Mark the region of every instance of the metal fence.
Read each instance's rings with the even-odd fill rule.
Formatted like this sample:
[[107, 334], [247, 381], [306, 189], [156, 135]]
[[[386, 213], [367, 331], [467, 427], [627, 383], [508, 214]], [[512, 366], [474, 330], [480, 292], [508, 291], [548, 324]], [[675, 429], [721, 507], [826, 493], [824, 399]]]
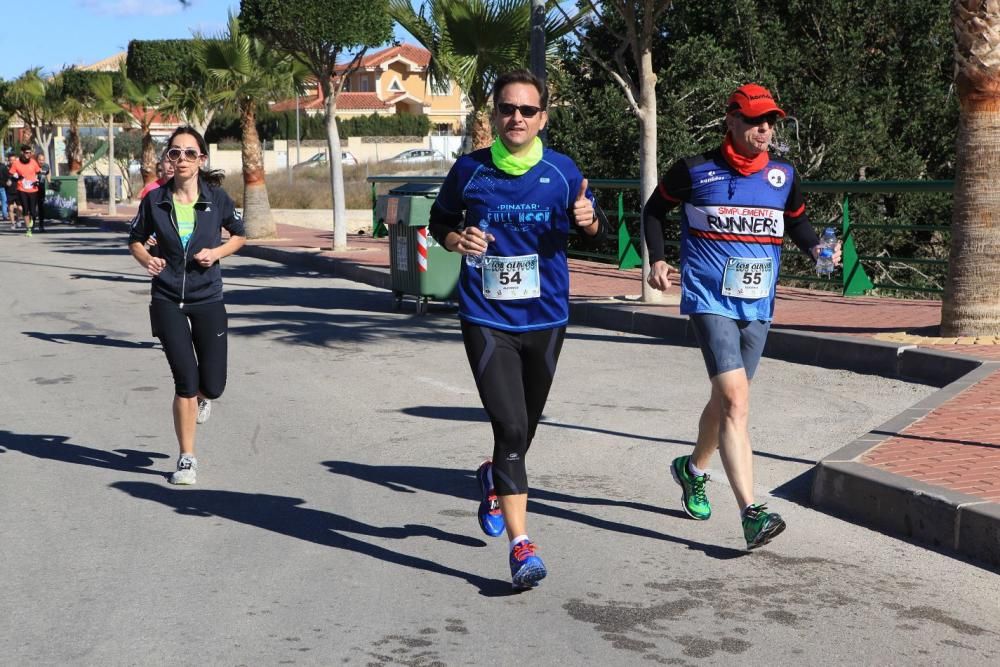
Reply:
[[[806, 193], [833, 195], [838, 198], [840, 235], [843, 245], [843, 268], [838, 288], [844, 296], [863, 295], [874, 289], [933, 294], [940, 294], [944, 289], [935, 286], [873, 281], [866, 272], [865, 264], [892, 263], [913, 266], [947, 266], [947, 259], [858, 252], [858, 238], [866, 229], [902, 233], [925, 232], [947, 235], [951, 228], [946, 224], [918, 224], [891, 222], [860, 222], [852, 219], [852, 198], [880, 195], [952, 193], [953, 180], [916, 180], [911, 181], [805, 181], [801, 184]], [[638, 204], [639, 181], [635, 179], [590, 179], [589, 184], [595, 190], [610, 191], [611, 197], [599, 196], [612, 227], [612, 238], [609, 247], [596, 251], [570, 247], [569, 255], [615, 264], [622, 270], [641, 267], [640, 237], [637, 232], [639, 215]], [[379, 184], [407, 183], [440, 184], [444, 176], [368, 176], [372, 189], [373, 228], [379, 236], [379, 223], [373, 214]], [[779, 279], [830, 285], [831, 278], [821, 278], [812, 273], [780, 273]], [[679, 238], [667, 238], [664, 243], [669, 247], [678, 248]]]

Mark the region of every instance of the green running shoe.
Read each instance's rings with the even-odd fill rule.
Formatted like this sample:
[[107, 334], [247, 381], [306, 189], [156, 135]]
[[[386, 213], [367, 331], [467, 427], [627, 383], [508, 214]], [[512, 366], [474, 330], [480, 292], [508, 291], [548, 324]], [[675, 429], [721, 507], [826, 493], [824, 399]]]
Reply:
[[786, 525], [778, 513], [766, 512], [766, 504], [753, 504], [744, 511], [742, 523], [748, 550], [752, 550], [764, 545], [785, 530]]
[[698, 520], [708, 520], [711, 515], [711, 508], [705, 492], [705, 484], [710, 478], [707, 473], [701, 476], [692, 475], [688, 467], [690, 456], [684, 456], [673, 459], [671, 466], [671, 471], [673, 478], [682, 488], [682, 505], [685, 512], [691, 517]]

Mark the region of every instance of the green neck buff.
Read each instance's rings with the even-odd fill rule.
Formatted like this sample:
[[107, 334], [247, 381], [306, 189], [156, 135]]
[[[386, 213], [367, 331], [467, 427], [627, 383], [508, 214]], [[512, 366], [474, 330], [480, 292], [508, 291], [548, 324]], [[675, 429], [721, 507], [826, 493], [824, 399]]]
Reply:
[[543, 153], [543, 143], [536, 136], [527, 154], [522, 156], [512, 155], [500, 139], [495, 139], [491, 146], [491, 153], [493, 164], [503, 172], [513, 176], [521, 176], [541, 161]]

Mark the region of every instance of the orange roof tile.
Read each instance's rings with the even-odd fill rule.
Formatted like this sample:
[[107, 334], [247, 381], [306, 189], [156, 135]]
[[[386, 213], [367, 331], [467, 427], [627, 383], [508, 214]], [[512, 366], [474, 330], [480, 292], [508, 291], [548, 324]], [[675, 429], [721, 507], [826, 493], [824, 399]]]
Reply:
[[[420, 67], [425, 67], [429, 65], [431, 55], [429, 51], [419, 46], [405, 43], [400, 45], [383, 49], [367, 55], [361, 60], [360, 68], [370, 68], [375, 67], [397, 56], [405, 59]], [[344, 62], [337, 65], [338, 72], [346, 69], [348, 63]]]
[[338, 110], [373, 110], [386, 108], [386, 103], [378, 97], [376, 93], [370, 92], [342, 92], [337, 97], [337, 106]]
[[[304, 96], [299, 98], [298, 107], [301, 111], [320, 109], [324, 109], [324, 102], [321, 96], [317, 95]], [[279, 113], [289, 111], [294, 111], [296, 108], [296, 101], [294, 98], [289, 100], [284, 100], [270, 105], [271, 112]]]
[[[378, 98], [377, 94], [370, 92], [341, 92], [337, 98], [337, 109], [346, 111], [369, 110], [373, 111], [387, 108], [387, 104]], [[319, 96], [313, 96], [299, 98], [299, 109], [303, 111], [308, 110], [324, 110], [324, 100]], [[295, 99], [279, 101], [270, 105], [270, 111], [278, 113], [295, 110], [296, 106]]]

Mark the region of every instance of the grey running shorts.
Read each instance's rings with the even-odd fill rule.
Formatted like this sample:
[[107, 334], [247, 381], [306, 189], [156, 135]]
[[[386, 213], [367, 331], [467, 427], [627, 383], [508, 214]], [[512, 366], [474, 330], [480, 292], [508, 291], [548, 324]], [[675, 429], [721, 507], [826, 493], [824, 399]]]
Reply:
[[748, 380], [753, 377], [764, 349], [770, 322], [761, 320], [738, 320], [719, 315], [702, 313], [690, 315], [710, 378], [722, 373], [741, 368], [745, 370]]

